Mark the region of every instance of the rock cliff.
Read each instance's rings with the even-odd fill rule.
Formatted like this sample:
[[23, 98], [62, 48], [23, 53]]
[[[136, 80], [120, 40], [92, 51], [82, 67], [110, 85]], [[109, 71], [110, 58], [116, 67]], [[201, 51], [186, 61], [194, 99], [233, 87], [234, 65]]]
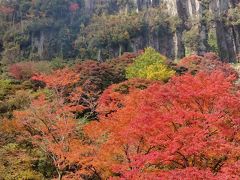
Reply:
[[219, 54], [223, 60], [227, 60], [233, 62], [237, 60], [237, 57], [240, 52], [240, 24], [234, 25], [227, 22], [229, 10], [236, 7], [240, 2], [240, 0], [120, 0], [85, 0], [85, 8], [90, 12], [94, 10], [95, 6], [106, 4], [116, 4], [117, 8], [114, 8], [115, 11], [124, 12], [128, 12], [130, 7], [132, 7], [133, 11], [137, 12], [148, 9], [148, 8], [161, 6], [165, 7], [171, 16], [176, 16], [182, 21], [177, 27], [175, 32], [172, 32], [165, 35], [151, 34], [147, 40], [143, 37], [139, 37], [132, 40], [132, 45], [134, 50], [147, 46], [152, 46], [170, 58], [175, 59], [181, 58], [185, 55], [186, 51], [184, 40], [184, 33], [191, 30], [193, 27], [196, 29], [195, 33], [198, 37], [196, 52], [201, 55], [211, 50], [209, 42], [210, 31], [215, 34], [216, 44]]

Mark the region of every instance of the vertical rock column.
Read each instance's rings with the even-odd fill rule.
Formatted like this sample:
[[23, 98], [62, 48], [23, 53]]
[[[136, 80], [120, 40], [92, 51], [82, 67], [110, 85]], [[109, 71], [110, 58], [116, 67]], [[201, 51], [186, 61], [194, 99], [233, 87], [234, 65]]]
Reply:
[[215, 16], [216, 29], [217, 41], [219, 52], [220, 57], [225, 61], [234, 62], [236, 61], [236, 49], [234, 43], [234, 34], [233, 30], [231, 26], [227, 25], [224, 19], [226, 19], [227, 15], [229, 9], [231, 4], [230, 0], [213, 0], [212, 5], [212, 9], [211, 9]]
[[199, 31], [199, 35], [198, 50], [198, 54], [201, 55], [205, 54], [210, 48], [209, 49], [208, 38], [208, 21], [207, 23], [209, 9], [210, 1], [208, 0], [201, 0], [200, 3], [199, 16], [200, 14], [199, 21], [199, 28], [198, 26]]
[[185, 56], [185, 48], [183, 40], [183, 32], [188, 28], [186, 22], [187, 22], [189, 18], [188, 5], [188, 1], [186, 0], [176, 0], [176, 9], [177, 15], [181, 20], [181, 24], [177, 27], [175, 35], [175, 59], [180, 59]]
[[84, 5], [86, 10], [91, 13], [93, 11], [95, 2], [97, 0], [84, 0]]
[[[236, 54], [238, 59], [237, 59], [239, 62], [240, 58], [240, 24], [236, 25], [233, 25], [232, 27], [233, 35], [235, 50]], [[240, 5], [240, 0], [232, 0], [230, 4], [231, 8], [235, 8]]]

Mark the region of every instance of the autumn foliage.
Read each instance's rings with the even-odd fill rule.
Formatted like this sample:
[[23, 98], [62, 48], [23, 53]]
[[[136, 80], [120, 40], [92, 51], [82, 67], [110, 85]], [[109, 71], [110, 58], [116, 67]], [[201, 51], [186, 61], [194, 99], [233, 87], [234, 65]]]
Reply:
[[240, 0], [0, 0], [0, 180], [240, 180], [240, 4]]
[[0, 6], [0, 13], [6, 15], [8, 15], [14, 12], [14, 9], [13, 8], [1, 5]]
[[134, 61], [131, 65], [126, 68], [126, 76], [128, 79], [133, 78], [140, 78], [154, 80], [161, 80], [165, 81], [175, 74], [175, 71], [171, 69], [167, 66], [167, 58], [163, 56], [156, 51], [152, 48], [146, 48], [143, 54], [139, 55]]
[[22, 126], [23, 132], [21, 136], [39, 148], [45, 153], [46, 153], [51, 160], [57, 171], [59, 178], [65, 177], [71, 177], [71, 174], [74, 173], [76, 177], [80, 178], [81, 173], [86, 173], [90, 172], [91, 166], [90, 162], [91, 160], [90, 153], [91, 155], [91, 149], [84, 137], [78, 134], [78, 126], [73, 114], [69, 108], [64, 103], [63, 99], [57, 99], [51, 102], [47, 101], [44, 96], [40, 96], [39, 98], [33, 101], [30, 108], [24, 111], [15, 111], [15, 121]]
[[17, 80], [28, 80], [33, 76], [36, 74], [41, 73], [50, 73], [51, 71], [51, 69], [48, 63], [46, 62], [34, 62], [28, 61], [30, 62], [22, 62], [13, 64], [9, 66], [8, 70], [8, 74], [12, 77]]
[[221, 61], [219, 57], [216, 54], [212, 53], [207, 53], [203, 56], [191, 55], [184, 58], [179, 61], [178, 66], [179, 68], [183, 67], [186, 68], [186, 72], [193, 73], [191, 74], [195, 74], [198, 72], [203, 71], [207, 73], [212, 73], [210, 72], [217, 70], [222, 70], [220, 71], [224, 72], [225, 76], [234, 75], [237, 79], [238, 75], [237, 72], [228, 64]]
[[[89, 60], [78, 63], [73, 67], [67, 67], [48, 73], [34, 73], [31, 80], [35, 85], [32, 95], [26, 102], [20, 100], [28, 95], [21, 92], [17, 94], [20, 106], [15, 106], [11, 120], [5, 119], [1, 122], [1, 135], [5, 140], [0, 139], [0, 144], [6, 148], [12, 147], [11, 153], [16, 153], [25, 159], [30, 157], [27, 153], [23, 153], [24, 149], [17, 149], [15, 145], [4, 146], [12, 141], [17, 142], [20, 147], [30, 147], [41, 152], [48, 162], [48, 167], [52, 167], [50, 178], [67, 179], [113, 179], [136, 180], [208, 179], [212, 180], [227, 179], [239, 179], [240, 169], [240, 91], [236, 80], [237, 76], [236, 72], [227, 64], [220, 62], [214, 54], [207, 54], [203, 57], [194, 55], [184, 58], [177, 64], [171, 63], [165, 64], [165, 58], [150, 49], [146, 52], [135, 58], [135, 54], [126, 54], [116, 59], [104, 62], [100, 62]], [[170, 70], [169, 66], [182, 69], [182, 72], [168, 76], [164, 73], [157, 71], [151, 71], [156, 78], [149, 78], [145, 75], [138, 78], [131, 77], [127, 80], [124, 73], [147, 73], [150, 65], [152, 70], [161, 63], [166, 71]], [[3, 81], [6, 87], [2, 89], [2, 98], [4, 101], [10, 83]], [[31, 159], [22, 169], [28, 168], [36, 159]], [[1, 157], [0, 162], [10, 161], [9, 158]], [[5, 155], [6, 151], [0, 149], [0, 154]], [[19, 167], [18, 163], [11, 167]]]
[[38, 81], [42, 81], [46, 83], [47, 87], [52, 88], [58, 90], [62, 90], [65, 88], [70, 86], [74, 84], [78, 81], [79, 78], [77, 72], [76, 74], [73, 70], [67, 68], [63, 69], [62, 69], [54, 71], [55, 72], [48, 75], [44, 74], [37, 74], [35, 75], [30, 79]]
[[33, 82], [34, 81], [37, 81], [45, 83], [47, 87], [55, 91], [57, 97], [63, 99], [65, 103], [67, 102], [68, 109], [72, 111], [73, 112], [80, 112], [84, 110], [85, 108], [84, 106], [79, 103], [81, 102], [79, 102], [83, 92], [81, 87], [77, 86], [77, 84], [79, 80], [79, 74], [77, 73], [73, 70], [68, 68], [64, 68], [64, 69], [57, 70], [52, 73], [47, 75], [45, 74], [39, 74], [35, 75], [31, 78]]
[[74, 12], [78, 10], [80, 8], [78, 3], [75, 3], [71, 2], [69, 6], [69, 10], [72, 12]]
[[97, 111], [100, 118], [101, 117], [107, 117], [119, 110], [125, 107], [125, 101], [131, 93], [141, 91], [145, 89], [149, 86], [155, 82], [153, 80], [153, 82], [148, 80], [142, 79], [131, 79], [118, 84], [114, 84], [108, 87], [102, 94], [98, 101]]
[[102, 170], [103, 174], [107, 176], [112, 175], [125, 179], [152, 179], [157, 178], [161, 179], [178, 177], [180, 179], [195, 177], [197, 179], [202, 179], [235, 178], [239, 177], [238, 170], [229, 171], [233, 165], [239, 170], [239, 163], [237, 160], [239, 156], [239, 142], [240, 138], [239, 129], [239, 115], [240, 102], [238, 90], [234, 89], [232, 76], [225, 78], [224, 73], [220, 72], [212, 72], [210, 75], [206, 73], [200, 73], [195, 76], [189, 75], [184, 75], [180, 77], [175, 77], [168, 83], [164, 85], [155, 84], [144, 90], [130, 93], [128, 98], [125, 99], [125, 106], [114, 114], [109, 118], [104, 118], [97, 122], [90, 124], [85, 130], [102, 145], [94, 163]]

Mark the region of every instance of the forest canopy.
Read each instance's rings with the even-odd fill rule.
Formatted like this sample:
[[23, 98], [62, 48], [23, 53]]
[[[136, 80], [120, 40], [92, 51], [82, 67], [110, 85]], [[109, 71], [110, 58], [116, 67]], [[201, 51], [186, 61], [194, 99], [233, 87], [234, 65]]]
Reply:
[[115, 180], [163, 180], [202, 180], [240, 180], [240, 68], [239, 61], [240, 44], [239, 1], [200, 0], [202, 1], [119, 0], [1, 0], [0, 5], [0, 179], [7, 180], [80, 180]]

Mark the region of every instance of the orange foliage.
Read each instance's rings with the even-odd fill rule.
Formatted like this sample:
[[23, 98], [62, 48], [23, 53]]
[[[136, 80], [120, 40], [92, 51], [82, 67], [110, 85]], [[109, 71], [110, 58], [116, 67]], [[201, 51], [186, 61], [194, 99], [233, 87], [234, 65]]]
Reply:
[[36, 75], [32, 77], [32, 80], [42, 81], [46, 83], [47, 87], [55, 89], [59, 89], [64, 88], [68, 86], [70, 86], [78, 82], [79, 78], [79, 75], [75, 72], [72, 70], [68, 68], [64, 68], [64, 69], [57, 70], [52, 73], [53, 74], [48, 75], [42, 74]]
[[40, 96], [40, 97], [32, 102], [31, 106], [28, 110], [22, 111], [17, 111], [14, 113], [15, 119], [22, 128], [23, 129], [21, 137], [31, 142], [50, 157], [53, 163], [57, 170], [59, 177], [66, 176], [64, 177], [70, 176], [73, 172], [76, 178], [77, 176], [79, 179], [81, 174], [88, 174], [93, 172], [88, 169], [91, 169], [91, 163], [93, 150], [89, 144], [87, 143], [87, 139], [79, 134], [77, 121], [74, 118], [74, 116], [68, 108], [64, 105], [63, 100], [60, 99], [50, 102], [45, 99], [44, 96]]
[[[240, 169], [238, 157], [240, 156], [240, 135], [239, 112], [240, 104], [239, 93], [234, 87], [233, 83], [234, 77], [230, 75], [227, 79], [224, 73], [220, 72], [214, 72], [212, 73], [200, 73], [195, 76], [189, 74], [178, 77], [174, 77], [171, 81], [164, 85], [156, 84], [142, 91], [135, 91], [129, 94], [124, 101], [125, 106], [114, 113], [109, 117], [102, 118], [99, 122], [93, 122], [85, 128], [86, 133], [94, 140], [99, 150], [96, 158], [93, 163], [102, 173], [104, 178], [114, 175], [123, 179], [165, 179], [169, 177], [179, 177], [179, 179], [188, 179], [192, 177], [196, 179], [203, 179], [207, 177], [210, 179], [232, 178], [238, 179], [239, 175], [236, 169]], [[234, 166], [235, 170], [229, 171]]]
[[58, 70], [57, 70], [53, 72], [54, 73], [48, 75], [44, 74], [41, 74], [33, 76], [32, 79], [34, 81], [44, 82], [48, 88], [53, 89], [58, 97], [64, 99], [65, 107], [67, 109], [70, 111], [75, 112], [81, 112], [85, 109], [84, 105], [80, 105], [80, 99], [83, 93], [82, 88], [76, 85], [80, 79], [79, 74], [72, 70], [67, 68], [64, 69]]
[[124, 107], [125, 107], [124, 100], [129, 97], [128, 96], [130, 93], [140, 91], [145, 89], [149, 86], [155, 82], [153, 81], [142, 79], [130, 79], [130, 80], [123, 82], [119, 84], [114, 84], [109, 87], [105, 90], [101, 96], [98, 101], [97, 111], [99, 115], [99, 117], [107, 117], [111, 115], [111, 114]]

